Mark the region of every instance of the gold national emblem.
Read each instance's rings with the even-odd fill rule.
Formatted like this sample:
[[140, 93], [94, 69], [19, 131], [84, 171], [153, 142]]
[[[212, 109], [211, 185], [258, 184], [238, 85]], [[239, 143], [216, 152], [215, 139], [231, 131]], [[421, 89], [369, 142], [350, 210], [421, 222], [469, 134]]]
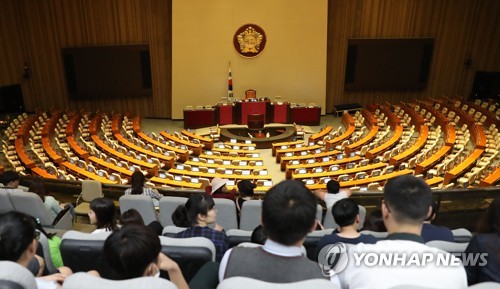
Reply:
[[244, 57], [250, 58], [258, 56], [264, 49], [266, 42], [266, 37], [265, 33], [262, 28], [254, 24], [247, 24], [240, 27], [236, 32], [233, 38], [233, 42], [235, 49], [237, 53]]

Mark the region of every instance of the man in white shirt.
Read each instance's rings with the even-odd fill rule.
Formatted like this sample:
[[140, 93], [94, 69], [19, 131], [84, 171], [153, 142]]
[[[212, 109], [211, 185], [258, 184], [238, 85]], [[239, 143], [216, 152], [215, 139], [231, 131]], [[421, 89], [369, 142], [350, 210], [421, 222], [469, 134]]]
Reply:
[[432, 193], [429, 187], [423, 180], [410, 175], [406, 175], [389, 180], [384, 187], [384, 197], [381, 205], [383, 220], [389, 234], [386, 240], [379, 241], [375, 244], [359, 244], [348, 248], [348, 260], [347, 267], [331, 278], [332, 282], [339, 283], [342, 288], [390, 288], [395, 286], [416, 285], [431, 288], [467, 288], [466, 273], [459, 259], [444, 251], [426, 246], [421, 238], [422, 222], [430, 214], [432, 202]]
[[342, 199], [350, 197], [352, 193], [349, 188], [340, 189], [340, 185], [338, 181], [332, 179], [326, 184], [326, 188], [327, 188], [326, 192], [323, 190], [317, 190], [313, 192], [318, 198], [324, 201], [327, 208], [331, 207], [338, 201]]
[[316, 228], [316, 209], [317, 203], [314, 197], [302, 182], [289, 180], [277, 184], [266, 193], [262, 205], [262, 214], [261, 218], [263, 227], [268, 237], [263, 247], [252, 248], [236, 247], [227, 251], [222, 259], [219, 270], [219, 280], [237, 276], [246, 277], [273, 283], [287, 283], [313, 279], [326, 279], [317, 263], [310, 260], [302, 254], [302, 245], [307, 234]]

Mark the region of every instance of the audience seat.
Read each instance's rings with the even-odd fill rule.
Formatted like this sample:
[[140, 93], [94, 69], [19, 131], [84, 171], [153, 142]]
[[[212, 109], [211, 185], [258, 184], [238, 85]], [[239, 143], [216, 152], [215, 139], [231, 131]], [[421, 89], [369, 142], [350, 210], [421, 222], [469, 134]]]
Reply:
[[244, 277], [232, 277], [222, 281], [217, 287], [217, 289], [231, 289], [235, 288], [244, 289], [300, 289], [304, 288], [327, 289], [334, 289], [339, 287], [334, 286], [331, 282], [325, 279], [314, 279], [297, 282], [289, 283], [283, 283], [279, 284], [266, 282], [250, 278]]
[[162, 231], [162, 236], [169, 237], [174, 237], [174, 235], [187, 229], [188, 228], [183, 227], [171, 226], [165, 226]]
[[[439, 240], [434, 240], [436, 241], [430, 241], [426, 243], [427, 246], [440, 249], [447, 252], [452, 253], [464, 253], [468, 245], [468, 243], [459, 243], [443, 241]], [[461, 258], [460, 254], [458, 254], [457, 257]]]
[[0, 213], [4, 213], [6, 212], [13, 211], [14, 210], [14, 206], [11, 201], [9, 196], [9, 192], [1, 188], [0, 189]]
[[472, 238], [472, 233], [468, 230], [464, 228], [460, 228], [452, 230], [453, 238], [454, 236], [454, 241], [458, 243], [468, 243]]
[[236, 229], [232, 229], [225, 232], [228, 237], [230, 247], [233, 247], [245, 242], [251, 242], [251, 236], [253, 231]]
[[72, 217], [69, 210], [61, 211], [60, 216], [59, 214], [58, 218], [53, 218], [49, 213], [42, 201], [40, 197], [34, 193], [20, 191], [9, 195], [15, 210], [32, 216], [39, 219], [41, 223], [41, 225], [48, 228], [52, 228], [64, 230], [71, 230], [73, 227], [73, 222]]
[[160, 223], [165, 227], [174, 225], [171, 216], [172, 214], [179, 205], [183, 205], [187, 202], [188, 198], [182, 197], [165, 196], [161, 198], [159, 202], [160, 216]]
[[97, 198], [102, 198], [103, 196], [101, 183], [99, 181], [91, 180], [82, 180], [82, 191], [77, 200], [77, 205], [75, 208], [75, 214], [85, 216], [90, 212], [90, 202]]
[[[37, 286], [34, 275], [26, 268], [14, 262], [8, 261], [0, 261], [0, 280], [10, 281], [15, 283], [15, 284], [20, 286], [24, 289], [36, 289]], [[8, 288], [17, 288], [15, 287], [5, 287]], [[16, 286], [11, 284], [9, 285]]]
[[231, 200], [227, 199], [218, 198], [214, 198], [215, 206], [217, 210], [217, 223], [223, 227], [227, 231], [232, 229], [236, 229], [238, 228], [236, 208], [235, 202]]
[[62, 289], [86, 289], [90, 288], [109, 289], [113, 289], [117, 288], [124, 289], [147, 289], [152, 288], [173, 289], [177, 288], [173, 283], [165, 279], [161, 278], [149, 277], [145, 277], [135, 278], [127, 280], [109, 280], [89, 275], [89, 274], [81, 272], [82, 273], [76, 273], [65, 279]]
[[160, 236], [160, 240], [162, 245], [162, 252], [168, 256], [178, 264], [184, 276], [188, 282], [198, 271], [204, 264], [211, 261], [215, 261], [216, 253], [215, 245], [213, 243], [210, 239], [202, 237], [184, 238], [172, 238]]
[[76, 231], [68, 231], [63, 235], [60, 250], [64, 265], [70, 267], [75, 272], [86, 272], [92, 270], [97, 270], [103, 278], [112, 279], [114, 280], [118, 278], [115, 273], [112, 272], [104, 258], [103, 251], [104, 242], [111, 232], [103, 232], [94, 234], [84, 233]]
[[239, 229], [253, 231], [260, 223], [261, 214], [262, 208], [262, 200], [249, 200], [244, 202], [242, 206], [241, 213], [240, 224]]
[[120, 208], [120, 212], [122, 213], [130, 209], [136, 209], [141, 215], [146, 225], [154, 221], [158, 221], [157, 214], [153, 203], [153, 199], [151, 197], [144, 195], [124, 195], [119, 198]]
[[370, 235], [374, 237], [379, 240], [387, 239], [385, 238], [388, 236], [388, 232], [377, 232], [368, 230], [364, 230], [359, 233], [366, 235]]

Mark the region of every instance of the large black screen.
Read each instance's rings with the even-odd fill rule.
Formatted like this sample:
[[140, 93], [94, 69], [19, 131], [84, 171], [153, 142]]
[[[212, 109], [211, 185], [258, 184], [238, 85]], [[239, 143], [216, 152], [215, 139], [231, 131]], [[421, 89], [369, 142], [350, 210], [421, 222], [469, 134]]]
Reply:
[[67, 87], [69, 96], [77, 99], [129, 97], [146, 97], [151, 96], [152, 90], [151, 69], [149, 47], [146, 43], [136, 45], [121, 45], [111, 46], [63, 48], [62, 54]]
[[428, 38], [409, 38], [401, 39], [349, 39], [348, 43], [346, 69], [345, 76], [345, 90], [393, 90], [397, 91], [414, 90], [419, 90], [425, 88], [428, 78], [432, 57], [434, 39]]

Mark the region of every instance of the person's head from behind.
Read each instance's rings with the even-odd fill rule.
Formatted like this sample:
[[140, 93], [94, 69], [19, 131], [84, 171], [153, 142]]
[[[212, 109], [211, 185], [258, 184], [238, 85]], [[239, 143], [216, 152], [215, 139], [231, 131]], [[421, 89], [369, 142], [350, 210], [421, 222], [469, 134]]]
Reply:
[[251, 237], [251, 242], [253, 243], [260, 244], [264, 245], [264, 244], [267, 239], [267, 235], [262, 225], [258, 225], [252, 232]]
[[37, 177], [33, 179], [30, 184], [29, 191], [34, 193], [38, 195], [42, 200], [43, 201], [45, 201], [45, 197], [47, 196], [47, 187], [44, 180], [41, 178]]
[[19, 186], [19, 182], [20, 178], [18, 173], [14, 171], [6, 171], [2, 176], [2, 182], [5, 187], [13, 188], [17, 188]]
[[381, 209], [377, 209], [372, 211], [368, 214], [368, 215], [364, 224], [365, 224], [364, 229], [376, 232], [387, 232], [387, 230], [384, 223]]
[[115, 212], [115, 206], [112, 200], [107, 198], [97, 198], [90, 202], [90, 211], [88, 215], [90, 220], [90, 223], [96, 225], [96, 229], [103, 229], [111, 230], [115, 229], [115, 222], [114, 218]]
[[262, 207], [262, 223], [268, 238], [274, 241], [287, 246], [296, 245], [300, 245], [307, 234], [315, 229], [316, 225], [316, 218], [317, 202], [313, 195], [302, 182], [298, 181], [287, 180], [280, 183], [270, 189], [266, 194], [263, 200]]
[[135, 209], [129, 209], [121, 214], [120, 217], [120, 223], [123, 227], [131, 225], [136, 225], [145, 226], [144, 221], [142, 217], [139, 212]]
[[329, 181], [326, 186], [327, 190], [327, 193], [334, 194], [335, 194], [339, 193], [340, 187], [340, 183], [337, 181], [332, 179], [332, 180]]
[[360, 223], [359, 208], [357, 204], [354, 200], [350, 199], [341, 199], [334, 204], [332, 208], [332, 214], [335, 221], [341, 228], [343, 227], [354, 226], [357, 230]]
[[237, 183], [238, 190], [240, 194], [241, 197], [253, 197], [254, 195], [254, 189], [256, 186], [254, 183], [248, 180], [242, 180]]
[[477, 229], [477, 233], [495, 233], [500, 234], [500, 198], [496, 197], [490, 205], [487, 210], [483, 217], [480, 221]]
[[425, 220], [424, 221], [424, 222], [431, 223], [435, 218], [438, 212], [438, 207], [437, 202], [433, 201], [431, 206], [431, 210], [429, 214]]
[[0, 260], [16, 262], [26, 267], [36, 253], [38, 233], [35, 229], [36, 227], [36, 223], [33, 217], [19, 212], [12, 211], [0, 215]]
[[146, 181], [145, 177], [143, 173], [139, 171], [134, 171], [134, 172], [131, 177], [131, 182], [132, 194], [142, 194], [145, 181]]
[[103, 247], [104, 257], [111, 269], [123, 279], [129, 279], [144, 276], [154, 276], [159, 270], [156, 264], [158, 256], [161, 250], [161, 244], [158, 236], [143, 226], [131, 225], [123, 228], [112, 233], [106, 240]]
[[185, 205], [179, 205], [172, 215], [172, 220], [175, 225], [179, 227], [204, 226], [211, 224], [216, 222], [217, 212], [214, 201], [212, 197], [204, 194], [196, 194], [191, 196], [188, 200]]
[[421, 228], [422, 222], [426, 219], [430, 212], [432, 203], [432, 192], [430, 188], [423, 179], [417, 178], [411, 175], [404, 175], [389, 180], [384, 187], [382, 206], [382, 213], [385, 225], [389, 233], [396, 231], [403, 226], [410, 228]]

